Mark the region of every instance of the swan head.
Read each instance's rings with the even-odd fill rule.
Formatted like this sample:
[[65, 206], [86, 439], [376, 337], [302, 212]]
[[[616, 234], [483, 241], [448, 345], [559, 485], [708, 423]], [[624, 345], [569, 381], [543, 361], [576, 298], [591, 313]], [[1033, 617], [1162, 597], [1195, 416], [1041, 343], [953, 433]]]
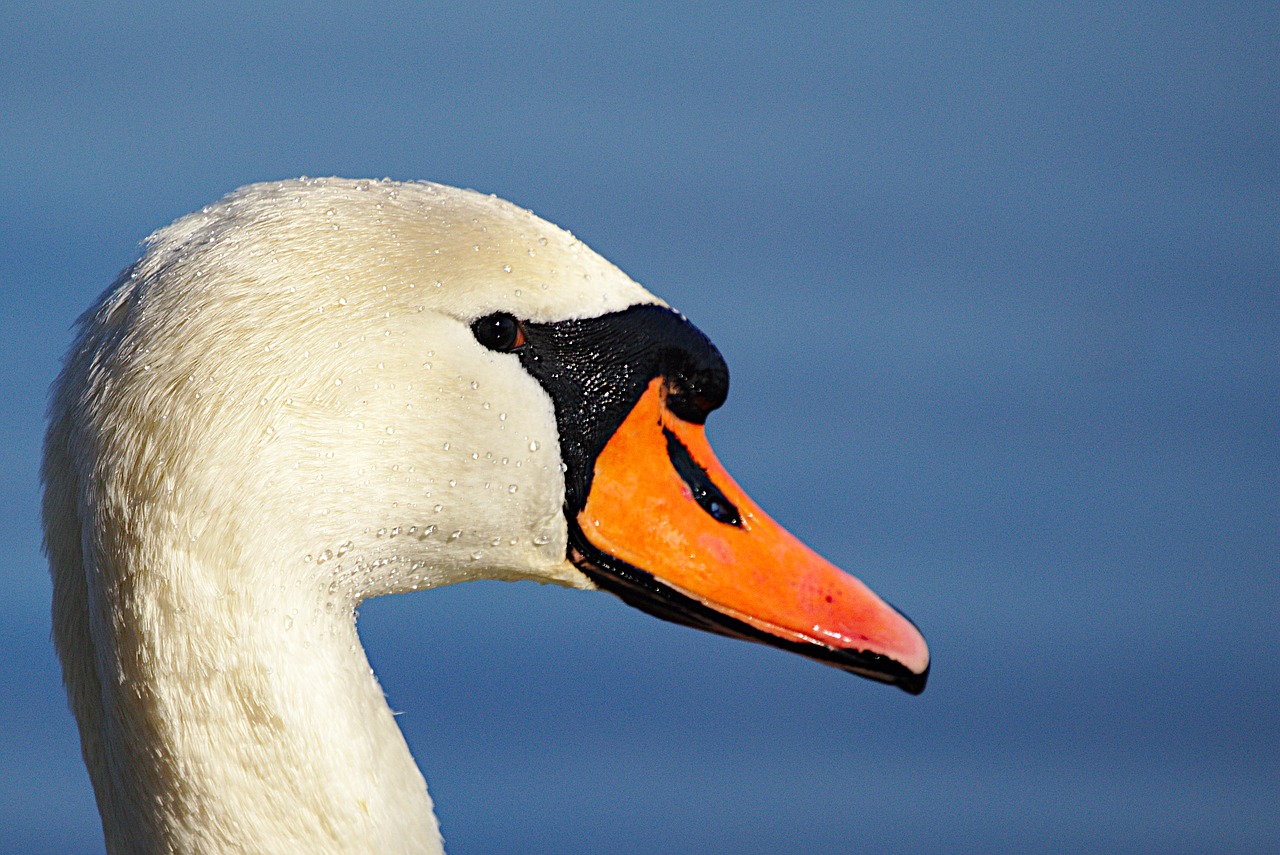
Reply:
[[[89, 515], [115, 521], [85, 536], [88, 559], [120, 553], [131, 543], [166, 543], [202, 571], [181, 582], [213, 598], [233, 591], [266, 602], [272, 591], [302, 592], [334, 610], [351, 610], [364, 598], [481, 578], [526, 579], [605, 591], [666, 620], [793, 651], [915, 693], [924, 689], [930, 657], [914, 625], [858, 581], [822, 559], [773, 522], [726, 474], [707, 443], [702, 425], [728, 393], [728, 372], [719, 351], [692, 324], [567, 232], [501, 199], [438, 185], [320, 179], [252, 185], [154, 234], [141, 257], [86, 316], [55, 396], [52, 436], [76, 462]], [[98, 559], [120, 576], [139, 571]]]

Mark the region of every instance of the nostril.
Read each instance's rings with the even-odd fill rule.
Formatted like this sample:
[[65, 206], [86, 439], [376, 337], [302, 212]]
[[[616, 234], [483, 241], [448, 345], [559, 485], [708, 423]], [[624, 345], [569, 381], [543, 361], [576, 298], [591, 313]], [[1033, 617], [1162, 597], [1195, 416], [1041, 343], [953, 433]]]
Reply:
[[669, 456], [676, 471], [689, 488], [695, 500], [712, 518], [719, 522], [741, 528], [742, 522], [738, 509], [713, 482], [706, 470], [695, 461], [686, 447], [672, 431], [664, 427], [663, 432], [666, 442]]

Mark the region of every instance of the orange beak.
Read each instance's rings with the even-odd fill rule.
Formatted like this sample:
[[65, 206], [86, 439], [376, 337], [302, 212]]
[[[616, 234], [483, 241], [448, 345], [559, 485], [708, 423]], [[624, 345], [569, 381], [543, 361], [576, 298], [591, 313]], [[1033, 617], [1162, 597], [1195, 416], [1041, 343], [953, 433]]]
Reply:
[[660, 617], [713, 632], [778, 646], [916, 694], [924, 690], [930, 657], [925, 640], [915, 626], [862, 583], [815, 553], [761, 511], [718, 463], [706, 439], [703, 426], [677, 418], [665, 405], [666, 387], [662, 378], [655, 378], [598, 455], [586, 503], [576, 519], [578, 533], [572, 558], [599, 586]]

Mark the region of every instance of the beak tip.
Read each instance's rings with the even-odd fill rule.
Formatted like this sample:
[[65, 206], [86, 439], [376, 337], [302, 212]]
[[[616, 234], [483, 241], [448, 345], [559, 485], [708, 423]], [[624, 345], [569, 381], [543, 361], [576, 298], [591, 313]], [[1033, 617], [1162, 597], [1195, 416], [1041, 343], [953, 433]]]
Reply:
[[913, 696], [920, 695], [925, 689], [929, 674], [929, 667], [927, 664], [924, 671], [918, 674], [910, 673], [897, 681], [896, 685], [904, 691]]
[[895, 686], [913, 696], [921, 694], [925, 689], [930, 671], [930, 664], [926, 659], [922, 671], [916, 671], [902, 662], [893, 657], [846, 649], [833, 651], [836, 655], [827, 659], [828, 663], [857, 675], [867, 677], [876, 681]]
[[922, 693], [927, 682], [931, 666], [931, 657], [927, 642], [914, 621], [891, 604], [885, 603], [902, 621], [898, 655], [893, 657], [900, 670], [895, 683], [910, 694], [915, 695]]

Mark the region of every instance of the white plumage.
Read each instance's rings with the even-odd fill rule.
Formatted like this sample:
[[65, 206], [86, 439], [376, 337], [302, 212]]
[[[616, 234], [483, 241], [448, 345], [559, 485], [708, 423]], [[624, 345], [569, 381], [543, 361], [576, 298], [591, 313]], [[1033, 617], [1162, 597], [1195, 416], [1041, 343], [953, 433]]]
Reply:
[[502, 200], [438, 185], [322, 179], [249, 186], [151, 236], [144, 254], [86, 315], [54, 394], [45, 462], [47, 547], [54, 581], [54, 634], [111, 852], [236, 852], [333, 852], [433, 852], [442, 849], [429, 797], [358, 642], [352, 612], [362, 598], [480, 578], [527, 578], [586, 588], [590, 583], [566, 560], [562, 478], [551, 401], [510, 357], [477, 345], [467, 324], [497, 309], [545, 321], [601, 314], [656, 299], [568, 233]]

